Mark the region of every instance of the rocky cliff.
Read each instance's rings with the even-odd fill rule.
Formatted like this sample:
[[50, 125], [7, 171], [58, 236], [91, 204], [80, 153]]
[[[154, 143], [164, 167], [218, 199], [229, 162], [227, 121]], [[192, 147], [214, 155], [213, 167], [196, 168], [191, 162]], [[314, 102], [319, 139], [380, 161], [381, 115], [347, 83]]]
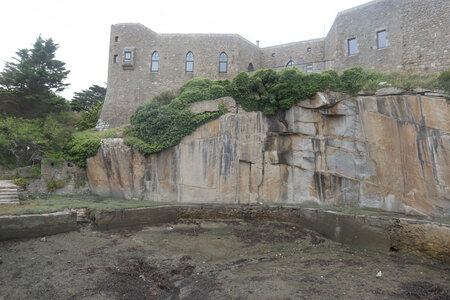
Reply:
[[[89, 159], [87, 171], [91, 190], [98, 195], [157, 201], [196, 203], [253, 203], [258, 202], [293, 203], [314, 202], [330, 205], [353, 205], [380, 208], [391, 211], [438, 216], [450, 216], [450, 105], [444, 98], [421, 95], [364, 96], [354, 97], [338, 93], [318, 93], [315, 99], [302, 101], [296, 106], [276, 116], [268, 117], [259, 112], [248, 112], [234, 108], [226, 115], [201, 127], [177, 146], [146, 157], [124, 145], [122, 139], [104, 139], [97, 155]], [[215, 110], [219, 101], [196, 103], [195, 112]]]

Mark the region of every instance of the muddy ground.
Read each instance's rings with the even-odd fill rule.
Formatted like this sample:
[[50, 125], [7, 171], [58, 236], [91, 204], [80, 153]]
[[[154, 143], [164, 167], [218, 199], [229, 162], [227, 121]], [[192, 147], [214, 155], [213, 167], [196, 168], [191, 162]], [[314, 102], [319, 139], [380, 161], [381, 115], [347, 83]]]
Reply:
[[[296, 225], [281, 223], [251, 223], [239, 221], [194, 221], [190, 220], [161, 226], [103, 232], [94, 231], [87, 227], [75, 232], [34, 239], [0, 242], [0, 299], [233, 299], [450, 299], [450, 266], [396, 252], [384, 252], [352, 248], [331, 241]], [[379, 278], [375, 277], [380, 270], [383, 275]]]

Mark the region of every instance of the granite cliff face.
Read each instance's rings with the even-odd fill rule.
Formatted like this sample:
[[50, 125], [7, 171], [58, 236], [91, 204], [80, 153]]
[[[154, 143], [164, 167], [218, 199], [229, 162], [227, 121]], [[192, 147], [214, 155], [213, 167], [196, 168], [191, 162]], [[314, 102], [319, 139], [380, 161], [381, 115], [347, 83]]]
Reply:
[[[421, 215], [450, 216], [450, 105], [444, 98], [420, 95], [368, 96], [353, 97], [338, 93], [318, 93], [315, 99], [302, 101], [296, 106], [277, 116], [267, 117], [259, 112], [246, 112], [233, 106], [228, 98], [229, 113], [201, 127], [177, 146], [146, 157], [124, 145], [121, 139], [104, 139], [97, 155], [89, 159], [87, 171], [91, 190], [98, 195], [168, 202], [172, 201], [190, 203], [249, 203], [262, 202], [291, 203], [314, 202], [330, 205], [356, 205]], [[196, 112], [218, 110], [216, 100], [197, 103], [193, 108]]]

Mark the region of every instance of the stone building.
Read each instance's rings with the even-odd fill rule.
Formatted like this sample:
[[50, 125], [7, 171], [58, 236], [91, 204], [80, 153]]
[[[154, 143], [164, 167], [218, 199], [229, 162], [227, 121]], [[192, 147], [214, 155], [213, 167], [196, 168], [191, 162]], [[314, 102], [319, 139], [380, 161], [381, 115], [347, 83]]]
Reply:
[[184, 82], [195, 77], [203, 77], [213, 79], [231, 79], [240, 72], [252, 72], [257, 69], [266, 68], [280, 69], [291, 66], [299, 68], [305, 72], [319, 72], [330, 69], [340, 72], [350, 67], [357, 66], [378, 71], [401, 71], [436, 72], [450, 66], [450, 0], [377, 0], [339, 13], [326, 37], [317, 39], [261, 48], [237, 34], [159, 34], [140, 24], [131, 23], [111, 25], [107, 95], [97, 128], [102, 129], [114, 127], [129, 123], [129, 119], [138, 106], [164, 91], [178, 89]]

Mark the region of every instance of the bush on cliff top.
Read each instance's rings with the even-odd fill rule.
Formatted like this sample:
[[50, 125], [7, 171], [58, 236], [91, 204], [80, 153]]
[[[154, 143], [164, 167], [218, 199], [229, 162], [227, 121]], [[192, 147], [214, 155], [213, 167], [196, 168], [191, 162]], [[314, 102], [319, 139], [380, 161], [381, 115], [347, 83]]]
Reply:
[[107, 138], [123, 137], [126, 130], [125, 125], [120, 127], [103, 131], [98, 131], [91, 129], [86, 130], [81, 132], [77, 132], [72, 135], [72, 139], [67, 144], [64, 150], [64, 158], [75, 163], [81, 167], [86, 167], [86, 159], [96, 155], [100, 147], [100, 143], [102, 139]]
[[129, 146], [138, 150], [145, 155], [157, 152], [176, 145], [186, 136], [190, 134], [202, 125], [210, 121], [218, 118], [227, 111], [225, 107], [216, 112], [207, 112], [199, 114], [192, 113], [185, 104], [178, 98], [166, 105], [160, 105], [155, 102], [149, 102], [139, 107], [131, 118], [132, 127], [130, 131], [130, 137], [125, 138], [125, 143]]

